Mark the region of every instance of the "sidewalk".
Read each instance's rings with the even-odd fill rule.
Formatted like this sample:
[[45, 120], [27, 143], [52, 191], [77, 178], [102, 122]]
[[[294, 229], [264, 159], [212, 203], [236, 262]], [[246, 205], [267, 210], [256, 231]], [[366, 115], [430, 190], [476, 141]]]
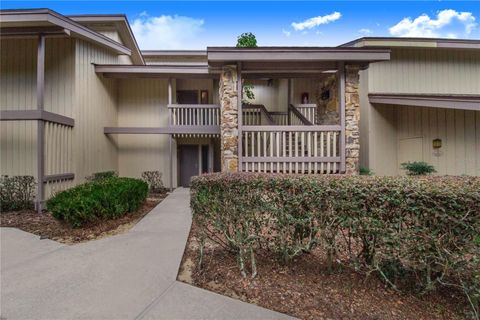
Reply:
[[48, 240], [41, 240], [35, 236], [16, 229], [1, 228], [1, 318], [12, 319], [288, 319], [288, 316], [175, 281], [191, 223], [191, 215], [189, 207], [189, 194], [187, 189], [177, 189], [127, 233], [81, 244], [67, 246]]

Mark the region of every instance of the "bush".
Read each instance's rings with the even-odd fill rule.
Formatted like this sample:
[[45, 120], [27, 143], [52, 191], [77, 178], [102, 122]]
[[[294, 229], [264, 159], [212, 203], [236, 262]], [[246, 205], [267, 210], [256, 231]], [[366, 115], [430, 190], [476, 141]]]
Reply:
[[[256, 273], [255, 256], [260, 248], [275, 252], [283, 262], [288, 262], [294, 257], [310, 251], [315, 245], [324, 251], [332, 267], [335, 260], [368, 272], [375, 272], [393, 287], [399, 288], [404, 284], [413, 284], [425, 291], [433, 289], [438, 286], [460, 286], [472, 300], [479, 297], [480, 247], [480, 177], [421, 177], [323, 176], [314, 177], [283, 175], [247, 174], [212, 174], [193, 178], [191, 188], [191, 203], [194, 221], [199, 228], [201, 244], [207, 238], [236, 253], [241, 274], [246, 276], [249, 268], [254, 277]], [[478, 309], [478, 299], [474, 304]]]
[[374, 173], [370, 168], [366, 167], [360, 167], [359, 172], [360, 175], [365, 175], [369, 176], [374, 175]]
[[93, 173], [91, 176], [87, 176], [86, 179], [88, 181], [95, 181], [110, 178], [119, 176], [118, 175], [115, 170], [114, 172], [113, 170], [111, 171], [105, 171]]
[[112, 177], [85, 183], [57, 194], [52, 198], [47, 201], [47, 208], [55, 218], [65, 221], [74, 227], [79, 227], [89, 222], [93, 222], [102, 219], [112, 219], [122, 216], [139, 208], [146, 198], [148, 191], [148, 185], [144, 182], [137, 179], [120, 177]]
[[29, 209], [34, 209], [34, 204], [36, 183], [33, 176], [0, 176], [0, 211], [15, 211]]
[[162, 180], [162, 173], [158, 171], [146, 171], [142, 172], [142, 180], [146, 182], [147, 183], [149, 187], [149, 191], [152, 193], [158, 193], [163, 192], [164, 188]]
[[427, 174], [435, 173], [436, 171], [433, 166], [425, 162], [405, 162], [407, 163], [401, 163], [402, 169], [406, 170], [408, 175], [416, 176], [421, 175], [429, 175]]

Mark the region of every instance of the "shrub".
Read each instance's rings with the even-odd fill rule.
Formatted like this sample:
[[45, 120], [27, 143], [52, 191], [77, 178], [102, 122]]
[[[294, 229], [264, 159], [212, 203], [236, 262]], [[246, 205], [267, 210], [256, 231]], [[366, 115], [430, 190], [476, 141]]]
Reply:
[[120, 177], [112, 177], [85, 183], [59, 193], [47, 201], [47, 208], [55, 218], [65, 221], [74, 227], [79, 227], [89, 222], [93, 222], [102, 219], [112, 219], [122, 216], [139, 208], [146, 198], [148, 191], [148, 185], [144, 182], [137, 179]]
[[[402, 284], [413, 284], [424, 290], [431, 290], [438, 286], [460, 286], [472, 300], [479, 297], [480, 244], [478, 240], [480, 232], [480, 177], [427, 177], [315, 176], [270, 175], [262, 174], [212, 174], [193, 178], [191, 188], [191, 203], [194, 221], [199, 228], [201, 244], [207, 238], [236, 253], [238, 257], [240, 271], [245, 277], [249, 268], [253, 277], [256, 273], [255, 256], [260, 248], [276, 252], [283, 263], [316, 247], [324, 251], [330, 262], [339, 261], [368, 272], [375, 272], [393, 287], [400, 288]], [[478, 300], [472, 303], [478, 308]]]
[[88, 181], [95, 181], [110, 178], [119, 176], [118, 175], [115, 170], [114, 172], [113, 170], [111, 171], [94, 172], [91, 176], [87, 176], [86, 179]]
[[36, 183], [33, 176], [0, 176], [0, 211], [14, 211], [28, 209], [33, 209], [34, 205]]
[[364, 167], [360, 167], [359, 172], [360, 175], [365, 175], [370, 176], [374, 174], [372, 170], [370, 168]]
[[142, 172], [142, 180], [146, 182], [147, 183], [149, 187], [149, 191], [152, 193], [158, 193], [163, 192], [164, 188], [162, 180], [162, 173], [158, 171], [146, 171]]
[[416, 176], [421, 175], [429, 175], [427, 174], [435, 173], [436, 171], [433, 166], [425, 162], [405, 162], [407, 163], [401, 163], [402, 169], [406, 170], [408, 175]]

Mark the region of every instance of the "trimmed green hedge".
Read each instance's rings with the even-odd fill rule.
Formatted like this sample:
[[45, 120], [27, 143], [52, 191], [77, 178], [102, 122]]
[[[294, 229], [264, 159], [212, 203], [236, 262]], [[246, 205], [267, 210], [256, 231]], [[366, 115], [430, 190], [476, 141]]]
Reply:
[[[241, 273], [246, 277], [247, 271], [256, 276], [255, 254], [260, 250], [269, 250], [278, 254], [280, 261], [286, 262], [297, 256], [310, 251], [315, 246], [320, 247], [329, 258], [329, 262], [341, 261], [358, 269], [377, 272], [386, 282], [398, 289], [407, 280], [424, 290], [430, 290], [438, 286], [455, 286], [463, 289], [477, 309], [480, 292], [480, 177], [402, 177], [342, 176], [309, 176], [245, 174], [213, 174], [193, 178], [191, 188], [191, 204], [194, 220], [199, 227], [201, 240], [207, 238], [237, 253]], [[203, 255], [203, 245], [199, 251]]]
[[110, 219], [122, 216], [139, 208], [146, 198], [148, 191], [148, 185], [144, 182], [137, 179], [120, 177], [111, 177], [85, 183], [59, 193], [47, 201], [47, 208], [55, 218], [65, 221], [74, 227], [80, 227], [86, 223], [95, 221], [99, 219]]

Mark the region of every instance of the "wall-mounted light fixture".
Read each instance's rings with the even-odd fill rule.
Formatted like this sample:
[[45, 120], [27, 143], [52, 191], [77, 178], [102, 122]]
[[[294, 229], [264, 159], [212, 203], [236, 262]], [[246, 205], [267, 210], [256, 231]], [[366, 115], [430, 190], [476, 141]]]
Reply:
[[432, 142], [433, 149], [437, 149], [436, 150], [441, 148], [442, 146], [442, 140], [438, 138], [436, 140], [435, 138]]

